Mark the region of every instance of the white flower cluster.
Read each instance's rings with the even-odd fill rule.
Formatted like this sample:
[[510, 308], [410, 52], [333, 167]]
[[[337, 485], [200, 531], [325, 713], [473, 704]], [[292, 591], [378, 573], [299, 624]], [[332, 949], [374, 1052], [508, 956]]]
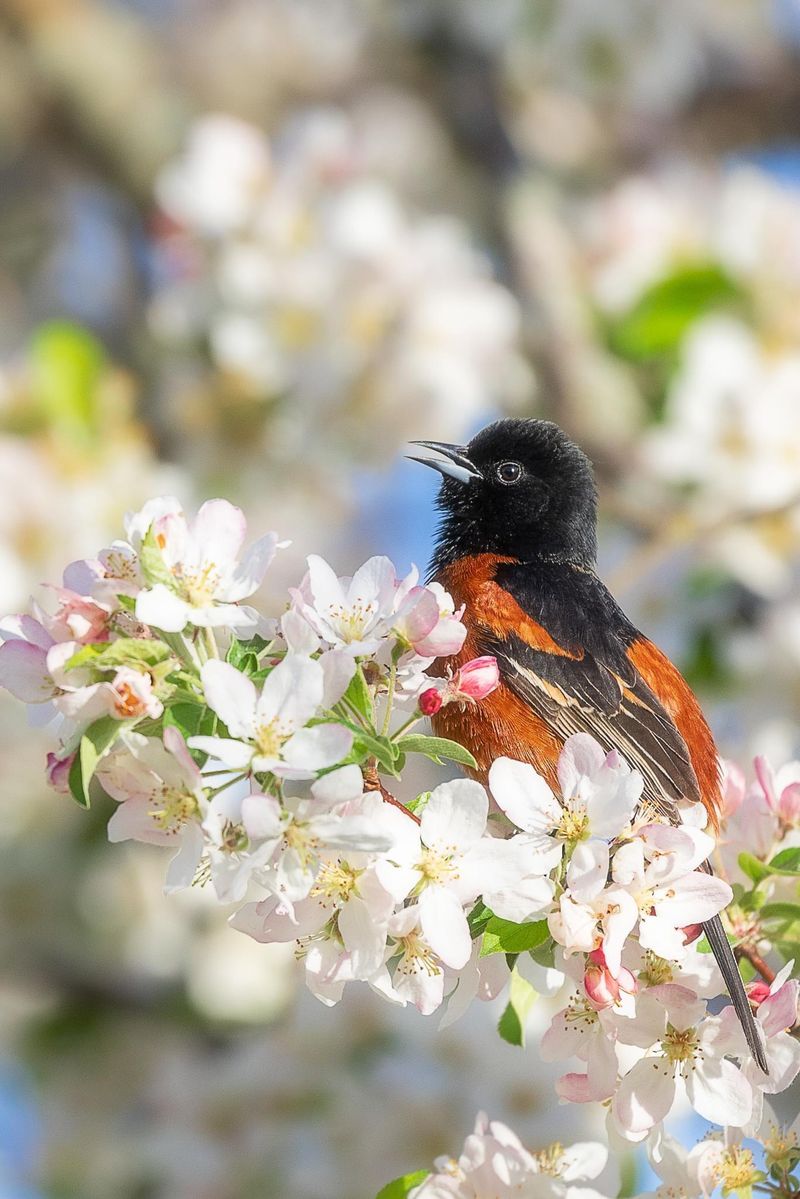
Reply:
[[468, 425], [470, 414], [523, 395], [530, 381], [518, 348], [519, 307], [509, 292], [492, 279], [488, 261], [470, 244], [464, 226], [451, 218], [417, 217], [410, 213], [385, 177], [372, 167], [352, 121], [344, 111], [325, 107], [297, 116], [270, 143], [258, 129], [228, 116], [210, 115], [196, 122], [182, 157], [162, 171], [157, 190], [161, 206], [176, 225], [162, 244], [165, 280], [152, 311], [153, 325], [167, 341], [207, 336], [215, 366], [260, 396], [287, 395], [311, 410], [346, 409], [353, 401], [393, 413], [393, 431], [415, 413], [435, 429], [439, 410]]
[[[400, 579], [387, 558], [375, 557], [346, 579], [315, 555], [281, 618], [268, 621], [247, 605], [281, 543], [270, 533], [239, 557], [247, 533], [242, 513], [224, 500], [209, 500], [190, 523], [176, 500], [165, 496], [126, 520], [126, 540], [67, 569], [52, 612], [12, 617], [1, 625], [0, 684], [59, 720], [60, 749], [47, 762], [52, 785], [88, 805], [93, 778], [120, 804], [109, 823], [109, 836], [173, 846], [167, 889], [210, 881], [220, 902], [238, 905], [230, 923], [259, 941], [291, 943], [304, 964], [307, 985], [326, 1005], [338, 1002], [348, 983], [362, 981], [389, 1001], [456, 1019], [474, 998], [489, 999], [509, 989], [502, 1035], [520, 1044], [533, 991], [565, 996], [541, 1043], [544, 1059], [580, 1063], [557, 1084], [563, 1101], [607, 1103], [615, 1132], [634, 1142], [657, 1132], [683, 1088], [700, 1115], [742, 1129], [760, 1123], [762, 1096], [787, 1087], [800, 1070], [800, 1045], [786, 1032], [796, 1024], [797, 986], [786, 968], [752, 996], [766, 1040], [768, 1077], [751, 1061], [732, 1007], [710, 1016], [705, 1004], [722, 990], [712, 958], [690, 943], [732, 899], [731, 886], [701, 869], [715, 846], [690, 805], [679, 828], [638, 813], [643, 778], [585, 733], [568, 739], [558, 763], [558, 794], [528, 765], [505, 757], [493, 762], [486, 789], [478, 781], [456, 780], [401, 802], [381, 779], [400, 779], [411, 752], [475, 766], [467, 749], [413, 729], [444, 704], [479, 704], [499, 683], [494, 659], [475, 659], [454, 673], [435, 663], [461, 651], [467, 631], [449, 595], [436, 585], [421, 586], [415, 569]], [[781, 820], [797, 819], [796, 783], [773, 777], [761, 763], [762, 786]], [[754, 870], [793, 877], [800, 863], [782, 858]], [[756, 901], [743, 891], [736, 899], [743, 910]]]

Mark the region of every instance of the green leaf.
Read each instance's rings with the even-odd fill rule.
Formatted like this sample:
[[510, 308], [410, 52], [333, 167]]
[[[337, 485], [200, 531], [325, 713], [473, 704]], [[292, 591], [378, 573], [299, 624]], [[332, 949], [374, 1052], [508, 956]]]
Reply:
[[361, 667], [359, 664], [343, 697], [353, 708], [369, 721], [373, 720], [373, 710], [372, 697]]
[[143, 538], [139, 552], [139, 560], [143, 576], [149, 585], [162, 584], [174, 591], [175, 579], [165, 561], [161, 550], [156, 541], [154, 526], [151, 524]]
[[257, 634], [255, 637], [245, 640], [240, 640], [233, 636], [231, 640], [226, 657], [226, 661], [237, 669], [248, 675], [252, 675], [259, 669], [258, 656], [267, 646], [269, 642]]
[[768, 863], [764, 863], [747, 852], [741, 853], [738, 859], [739, 868], [756, 884], [771, 876], [795, 877], [800, 875], [800, 847], [783, 850], [779, 853]]
[[410, 734], [401, 738], [398, 744], [401, 750], [406, 753], [418, 753], [423, 754], [438, 764], [442, 764], [447, 759], [476, 770], [477, 764], [471, 753], [458, 743], [447, 739], [419, 734]]
[[800, 904], [789, 902], [776, 902], [763, 905], [759, 911], [760, 918], [766, 920], [776, 919], [785, 922], [791, 922], [800, 920]]
[[800, 847], [794, 847], [783, 850], [774, 856], [768, 864], [773, 873], [779, 872], [783, 874], [800, 874]]
[[629, 311], [611, 327], [610, 336], [612, 350], [625, 357], [640, 360], [675, 352], [688, 329], [704, 313], [742, 298], [741, 288], [715, 264], [696, 263], [682, 268], [649, 288]]
[[484, 905], [483, 901], [479, 899], [468, 915], [468, 924], [471, 938], [474, 940], [483, 933], [487, 925], [494, 915], [490, 909]]
[[555, 942], [551, 935], [540, 945], [529, 950], [529, 956], [539, 965], [545, 968], [553, 968], [555, 964]]
[[404, 1199], [414, 1188], [418, 1186], [429, 1177], [430, 1171], [424, 1170], [405, 1175], [388, 1184], [377, 1194], [376, 1199]]
[[214, 714], [208, 707], [201, 703], [180, 702], [171, 704], [165, 708], [163, 716], [163, 725], [176, 727], [187, 740], [190, 736], [201, 735], [214, 735]]
[[169, 661], [173, 656], [169, 646], [160, 640], [121, 638], [113, 642], [105, 644], [97, 643], [84, 646], [66, 662], [66, 669], [70, 670], [83, 666], [91, 666], [98, 670], [115, 669], [124, 666], [141, 669], [143, 667], [154, 668]]
[[517, 954], [528, 951], [544, 943], [550, 936], [547, 920], [543, 920], [518, 924], [492, 915], [485, 928], [480, 957], [486, 956], [499, 952]]
[[68, 783], [71, 794], [80, 805], [86, 808], [90, 807], [89, 785], [100, 760], [113, 743], [121, 730], [122, 722], [107, 716], [100, 719], [86, 729], [82, 736], [72, 765], [69, 772]]
[[400, 750], [397, 745], [385, 737], [381, 737], [367, 732], [354, 725], [348, 725], [355, 733], [353, 749], [359, 761], [371, 756], [376, 758], [379, 764], [387, 771], [393, 775], [397, 775], [396, 763], [400, 755]]
[[522, 1047], [525, 1042], [525, 1027], [527, 1016], [536, 998], [536, 991], [515, 969], [511, 973], [509, 1002], [498, 1023], [499, 1036], [510, 1044]]

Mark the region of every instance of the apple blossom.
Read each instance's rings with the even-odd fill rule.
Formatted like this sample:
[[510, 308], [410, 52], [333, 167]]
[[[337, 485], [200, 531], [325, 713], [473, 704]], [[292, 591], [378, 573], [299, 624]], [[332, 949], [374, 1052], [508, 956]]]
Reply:
[[323, 699], [325, 679], [323, 670], [318, 661], [301, 655], [289, 655], [274, 668], [265, 680], [260, 694], [250, 679], [228, 663], [210, 659], [203, 667], [201, 675], [207, 703], [226, 725], [231, 737], [198, 735], [190, 739], [189, 746], [203, 751], [232, 769], [260, 773], [272, 773], [284, 778], [311, 778], [321, 769], [334, 765], [346, 756], [352, 743], [352, 733], [337, 722], [305, 727], [318, 712]]
[[140, 556], [147, 547], [150, 555], [143, 569], [149, 585], [137, 593], [135, 613], [140, 622], [168, 632], [180, 632], [188, 624], [204, 627], [255, 628], [258, 614], [239, 603], [258, 589], [279, 545], [275, 533], [266, 534], [250, 547], [241, 562], [237, 561], [246, 533], [246, 523], [242, 511], [223, 499], [204, 502], [190, 528], [182, 509], [166, 500], [166, 510], [156, 514], [149, 513], [129, 523], [129, 536], [135, 529]]

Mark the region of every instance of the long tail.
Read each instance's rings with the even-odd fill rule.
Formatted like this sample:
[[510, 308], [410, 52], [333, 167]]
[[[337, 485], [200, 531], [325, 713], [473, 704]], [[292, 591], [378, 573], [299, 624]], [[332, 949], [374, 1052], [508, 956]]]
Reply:
[[758, 1065], [765, 1074], [769, 1074], [761, 1032], [755, 1020], [745, 991], [736, 960], [718, 915], [702, 925], [721, 973], [749, 1046]]

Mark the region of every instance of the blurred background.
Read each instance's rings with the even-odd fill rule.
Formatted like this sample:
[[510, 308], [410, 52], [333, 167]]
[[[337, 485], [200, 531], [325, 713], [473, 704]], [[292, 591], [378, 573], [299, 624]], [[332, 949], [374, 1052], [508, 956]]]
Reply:
[[[701, 695], [724, 751], [745, 766], [755, 749], [781, 759], [796, 753], [800, 674], [800, 2], [792, 0], [300, 0], [0, 0], [0, 612], [15, 612], [68, 562], [118, 536], [122, 514], [153, 495], [226, 496], [245, 507], [253, 536], [272, 528], [294, 540], [269, 577], [265, 603], [302, 574], [304, 554], [321, 551], [344, 573], [375, 551], [424, 566], [432, 532], [435, 479], [400, 457], [407, 437], [459, 441], [500, 413], [555, 418], [594, 458], [602, 490], [602, 571], [636, 621], [675, 657]], [[292, 958], [227, 929], [224, 913], [201, 891], [164, 899], [162, 854], [104, 839], [111, 802], [87, 814], [44, 788], [45, 735], [3, 698], [0, 750], [0, 1197], [9, 1199], [369, 1199], [386, 1180], [459, 1146], [479, 1106], [508, 1121], [529, 1144], [602, 1134], [591, 1113], [571, 1110], [567, 1131], [537, 1056], [497, 1042], [491, 1005], [446, 1030], [358, 991], [329, 1011], [301, 991]], [[631, 1166], [626, 1194], [646, 1183]]]

